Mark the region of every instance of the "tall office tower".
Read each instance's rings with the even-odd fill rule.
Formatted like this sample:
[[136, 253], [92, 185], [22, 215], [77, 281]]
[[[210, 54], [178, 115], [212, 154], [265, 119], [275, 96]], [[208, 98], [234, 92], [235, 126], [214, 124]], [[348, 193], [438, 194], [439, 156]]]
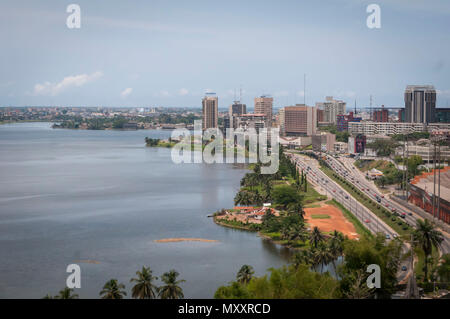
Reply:
[[206, 95], [202, 100], [202, 111], [203, 117], [202, 126], [203, 130], [210, 128], [217, 128], [218, 126], [218, 97], [214, 94], [216, 93], [206, 93]]
[[261, 96], [254, 99], [254, 114], [263, 114], [266, 116], [267, 126], [269, 129], [272, 125], [272, 118], [273, 98], [271, 97], [265, 96]]
[[317, 112], [315, 107], [310, 107], [303, 104], [298, 104], [294, 106], [288, 106], [281, 109], [279, 113], [280, 128], [281, 132], [284, 136], [310, 136], [316, 134], [317, 128]]
[[243, 104], [239, 101], [234, 101], [232, 105], [230, 105], [229, 109], [230, 127], [236, 128], [237, 123], [236, 120], [237, 118], [243, 114], [246, 114], [246, 104]]
[[345, 114], [346, 104], [344, 101], [332, 99], [334, 98], [330, 96], [327, 96], [325, 102], [322, 102], [316, 103], [316, 107], [319, 109], [323, 110], [323, 121], [336, 124], [337, 122], [337, 116]]
[[436, 91], [432, 85], [426, 85], [422, 86], [416, 85], [408, 85], [405, 90], [404, 96], [405, 104], [405, 122], [412, 123], [424, 123], [426, 124], [435, 122], [436, 96]]

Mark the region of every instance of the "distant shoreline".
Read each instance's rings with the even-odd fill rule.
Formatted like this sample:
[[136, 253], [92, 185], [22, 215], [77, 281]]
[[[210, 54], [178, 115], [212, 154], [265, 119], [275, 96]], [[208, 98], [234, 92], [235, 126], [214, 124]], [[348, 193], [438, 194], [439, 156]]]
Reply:
[[207, 243], [215, 242], [219, 242], [216, 240], [205, 239], [199, 238], [166, 238], [168, 239], [164, 239], [154, 240], [154, 242], [161, 243], [181, 242], [209, 242]]

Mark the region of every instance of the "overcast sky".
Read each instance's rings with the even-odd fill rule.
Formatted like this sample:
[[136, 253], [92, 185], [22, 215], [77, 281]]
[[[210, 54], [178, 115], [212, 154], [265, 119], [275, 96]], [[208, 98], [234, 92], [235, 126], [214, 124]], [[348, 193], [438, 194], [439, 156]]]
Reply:
[[[0, 106], [44, 105], [91, 106], [162, 106], [199, 107], [205, 90], [218, 93], [220, 107], [226, 107], [234, 99], [234, 92], [243, 89], [243, 101], [252, 107], [255, 95], [271, 94], [277, 107], [303, 102], [303, 76], [306, 72], [306, 102], [311, 105], [330, 95], [345, 100], [349, 106], [367, 106], [372, 93], [374, 105], [403, 106], [403, 92], [407, 84], [433, 84], [438, 91], [438, 106], [445, 107], [450, 104], [450, 0], [373, 0], [369, 1], [349, 0], [294, 1], [272, 0], [182, 1], [116, 0], [0, 0]], [[68, 29], [66, 7], [73, 2], [81, 6], [81, 29]], [[366, 8], [372, 2], [381, 6], [381, 29], [368, 29]]]

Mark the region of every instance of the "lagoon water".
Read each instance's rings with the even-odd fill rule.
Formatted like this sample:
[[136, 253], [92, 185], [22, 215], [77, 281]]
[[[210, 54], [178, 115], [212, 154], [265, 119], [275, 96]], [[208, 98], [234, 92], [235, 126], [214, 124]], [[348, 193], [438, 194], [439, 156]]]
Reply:
[[[113, 277], [125, 284], [129, 298], [131, 285], [129, 281], [143, 265], [150, 266], [156, 276], [175, 268], [186, 282], [181, 285], [187, 298], [212, 298], [217, 287], [232, 281], [241, 265], [250, 263], [255, 269], [257, 275], [262, 275], [271, 267], [278, 267], [288, 262], [289, 250], [262, 239], [253, 233], [216, 226], [208, 215], [222, 208], [231, 207], [245, 169], [229, 164], [172, 164], [169, 149], [144, 147], [145, 136], [156, 138], [169, 137], [170, 131], [96, 131], [51, 129], [50, 123], [22, 123], [17, 124], [0, 125], [0, 298], [41, 298], [48, 293], [55, 294], [65, 286], [67, 264], [78, 263], [81, 267], [81, 288], [76, 291], [82, 298], [96, 298], [104, 283]], [[212, 243], [196, 242], [156, 243], [154, 240], [180, 237], [218, 240]]]

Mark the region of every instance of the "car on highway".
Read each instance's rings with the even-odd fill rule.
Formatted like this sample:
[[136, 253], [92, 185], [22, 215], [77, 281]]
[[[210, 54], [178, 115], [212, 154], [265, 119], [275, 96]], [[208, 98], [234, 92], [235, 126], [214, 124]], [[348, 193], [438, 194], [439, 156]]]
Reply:
[[407, 271], [407, 267], [406, 266], [402, 266], [401, 269], [403, 271]]
[[390, 239], [390, 235], [388, 234], [386, 234], [386, 239]]
[[398, 237], [397, 234], [393, 234], [393, 238], [397, 238]]
[[404, 219], [406, 217], [406, 213], [401, 213], [401, 216], [400, 217]]
[[414, 215], [410, 212], [408, 212], [408, 215], [410, 216]]
[[365, 223], [370, 223], [371, 222], [368, 218], [367, 220], [366, 218]]
[[349, 199], [349, 198], [346, 194], [345, 199]]

